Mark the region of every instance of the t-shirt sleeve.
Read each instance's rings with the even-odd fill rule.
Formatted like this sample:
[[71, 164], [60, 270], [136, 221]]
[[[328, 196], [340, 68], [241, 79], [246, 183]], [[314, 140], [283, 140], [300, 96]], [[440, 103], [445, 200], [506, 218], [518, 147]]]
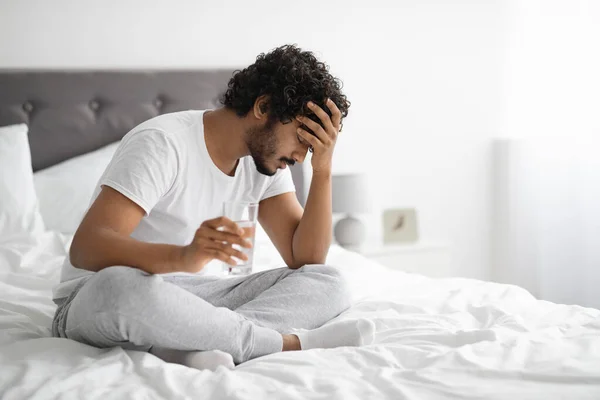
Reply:
[[292, 192], [296, 191], [291, 172], [289, 167], [282, 170], [278, 170], [276, 174], [272, 177], [270, 182], [261, 198], [261, 201], [266, 199], [272, 197], [285, 193]]
[[176, 149], [173, 143], [163, 132], [154, 130], [136, 132], [132, 137], [126, 138], [117, 151], [98, 184], [113, 188], [143, 208], [147, 216], [159, 201], [173, 186], [178, 170], [178, 159]]

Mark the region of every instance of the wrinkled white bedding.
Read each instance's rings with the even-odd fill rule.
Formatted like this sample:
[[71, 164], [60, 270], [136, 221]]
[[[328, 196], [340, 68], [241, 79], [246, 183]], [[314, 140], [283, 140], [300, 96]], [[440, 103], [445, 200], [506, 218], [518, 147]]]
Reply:
[[[52, 286], [58, 279], [68, 237], [50, 232], [38, 237], [0, 241], [0, 399], [8, 399], [150, 399], [167, 398], [306, 399], [310, 398], [349, 399], [387, 398], [392, 399], [600, 399], [600, 310], [555, 304], [536, 300], [527, 292], [517, 287], [465, 279], [432, 280], [421, 276], [390, 271], [356, 254], [333, 247], [328, 262], [347, 272], [356, 304], [338, 318], [347, 319], [368, 318], [375, 322], [377, 330], [374, 344], [360, 348], [345, 348], [274, 354], [242, 364], [232, 371], [202, 372], [163, 362], [152, 355], [119, 349], [98, 349], [68, 340], [51, 338], [49, 328], [55, 307], [50, 299]], [[279, 266], [280, 260], [271, 247], [262, 244], [256, 251], [261, 269]]]

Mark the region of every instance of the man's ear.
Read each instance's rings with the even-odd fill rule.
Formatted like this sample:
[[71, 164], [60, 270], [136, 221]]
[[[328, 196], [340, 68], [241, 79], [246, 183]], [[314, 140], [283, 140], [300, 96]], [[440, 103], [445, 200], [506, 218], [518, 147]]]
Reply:
[[260, 120], [266, 119], [268, 118], [269, 106], [269, 96], [265, 95], [261, 95], [263, 96], [258, 97], [255, 102], [254, 104], [253, 111], [255, 118], [259, 119]]

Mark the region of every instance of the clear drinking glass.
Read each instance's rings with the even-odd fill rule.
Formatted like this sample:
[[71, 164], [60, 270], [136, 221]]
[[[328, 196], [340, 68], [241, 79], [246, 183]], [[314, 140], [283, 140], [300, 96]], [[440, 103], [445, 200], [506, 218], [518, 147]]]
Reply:
[[248, 261], [241, 260], [234, 258], [237, 262], [236, 267], [223, 262], [223, 271], [226, 276], [244, 276], [252, 273], [255, 236], [255, 230], [257, 221], [259, 205], [258, 203], [249, 203], [232, 201], [228, 201], [223, 203], [223, 215], [236, 223], [243, 231], [242, 237], [253, 245], [251, 248], [244, 248], [236, 244], [232, 247], [242, 252], [248, 256]]

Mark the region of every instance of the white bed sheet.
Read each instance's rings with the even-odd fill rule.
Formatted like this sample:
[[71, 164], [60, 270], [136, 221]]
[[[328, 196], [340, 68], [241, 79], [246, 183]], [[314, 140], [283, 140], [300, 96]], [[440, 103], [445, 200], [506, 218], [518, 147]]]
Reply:
[[[154, 399], [164, 398], [307, 399], [311, 398], [350, 399], [388, 398], [393, 399], [600, 399], [600, 310], [555, 304], [536, 300], [527, 292], [517, 287], [464, 279], [432, 280], [422, 276], [390, 271], [356, 254], [333, 247], [328, 261], [345, 271], [350, 283], [355, 303], [340, 319], [369, 318], [377, 325], [375, 343], [361, 348], [343, 348], [274, 354], [247, 362], [233, 370], [199, 371], [164, 362], [149, 354], [119, 349], [98, 349], [69, 340], [51, 338], [49, 329], [55, 307], [50, 299], [52, 286], [57, 280], [69, 237], [50, 232], [38, 237], [0, 242], [0, 399]], [[261, 269], [281, 265], [273, 248], [262, 244], [256, 250]]]

